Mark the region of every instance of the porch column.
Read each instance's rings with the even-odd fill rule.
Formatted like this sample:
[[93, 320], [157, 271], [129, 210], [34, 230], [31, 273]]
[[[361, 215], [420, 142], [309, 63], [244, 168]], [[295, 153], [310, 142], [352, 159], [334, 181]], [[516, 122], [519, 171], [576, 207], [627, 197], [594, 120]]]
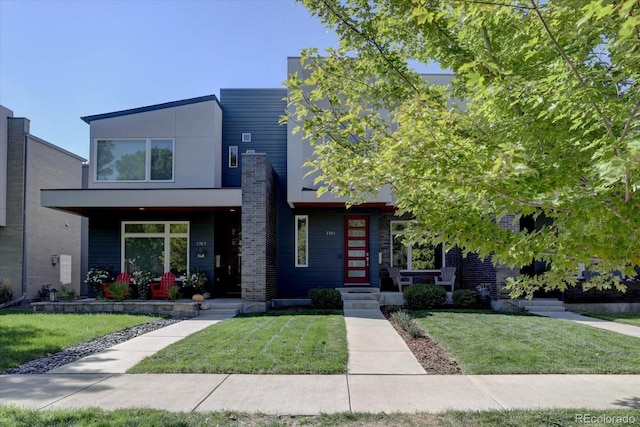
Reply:
[[242, 153], [242, 210], [241, 217], [242, 235], [241, 280], [242, 296], [245, 312], [266, 311], [269, 305], [269, 301], [275, 296], [276, 290], [276, 186], [277, 176], [266, 154], [262, 153]]
[[[493, 308], [501, 308], [503, 304], [499, 301], [510, 299], [509, 291], [505, 289], [508, 277], [517, 277], [519, 274], [519, 268], [511, 268], [502, 264], [498, 264], [495, 266], [496, 278], [496, 282], [495, 289], [491, 290], [492, 299], [497, 300], [497, 306]], [[520, 226], [518, 221], [514, 221], [517, 216], [514, 214], [510, 214], [502, 218], [499, 223], [500, 227], [516, 232], [520, 231]]]

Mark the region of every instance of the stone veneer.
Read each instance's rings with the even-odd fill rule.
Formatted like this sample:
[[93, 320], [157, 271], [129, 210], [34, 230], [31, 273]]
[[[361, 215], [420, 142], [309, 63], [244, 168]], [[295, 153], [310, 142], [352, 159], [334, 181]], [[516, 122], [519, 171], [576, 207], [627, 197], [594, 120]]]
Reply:
[[34, 312], [55, 313], [114, 313], [145, 314], [169, 316], [179, 318], [189, 318], [199, 316], [200, 303], [188, 302], [183, 303], [171, 301], [127, 301], [119, 302], [104, 300], [98, 300], [96, 301], [58, 302], [37, 302], [30, 304]]
[[262, 153], [243, 153], [242, 158], [242, 259], [241, 263], [243, 311], [248, 312], [265, 311], [270, 306], [270, 302], [276, 295], [277, 276], [276, 263], [277, 250], [276, 245], [276, 188], [277, 176], [266, 154]]

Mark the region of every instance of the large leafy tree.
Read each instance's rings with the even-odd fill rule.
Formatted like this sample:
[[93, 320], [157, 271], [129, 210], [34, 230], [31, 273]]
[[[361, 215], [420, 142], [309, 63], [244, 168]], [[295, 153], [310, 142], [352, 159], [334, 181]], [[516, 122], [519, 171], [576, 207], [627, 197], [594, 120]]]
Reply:
[[[584, 286], [626, 288], [615, 272], [631, 275], [640, 263], [640, 128], [640, 6], [636, 0], [501, 0], [300, 0], [310, 10], [339, 36], [339, 47], [322, 52], [312, 48], [304, 51], [301, 59], [307, 72], [288, 77], [292, 109], [288, 117], [314, 146], [315, 158], [310, 164], [323, 188], [358, 204], [387, 184], [391, 187], [400, 211], [411, 213], [417, 221], [410, 239], [456, 246], [514, 268], [530, 264], [533, 259], [546, 262], [550, 269], [540, 277], [521, 276], [509, 284], [513, 296], [574, 285], [578, 262], [600, 274]], [[414, 70], [413, 65], [436, 63], [453, 73], [450, 85], [434, 85]], [[525, 216], [545, 225], [529, 231], [503, 225]]]

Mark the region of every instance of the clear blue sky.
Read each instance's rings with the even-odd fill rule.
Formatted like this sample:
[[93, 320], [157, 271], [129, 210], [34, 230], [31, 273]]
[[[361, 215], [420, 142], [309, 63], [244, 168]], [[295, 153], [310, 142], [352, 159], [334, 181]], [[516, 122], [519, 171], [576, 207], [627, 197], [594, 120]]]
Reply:
[[148, 1], [136, 0], [88, 1], [0, 0], [0, 104], [12, 110], [15, 116], [30, 118], [32, 134], [88, 159], [89, 143], [89, 127], [79, 117], [212, 94], [219, 95], [219, 88], [262, 88], [281, 87], [286, 77], [286, 60], [288, 56], [298, 56], [302, 48], [336, 46], [338, 41], [301, 5], [289, 0], [244, 0]]
[[281, 87], [286, 77], [286, 60], [288, 56], [298, 56], [302, 48], [337, 46], [337, 38], [303, 7], [292, 0], [87, 0], [0, 0], [0, 104], [12, 110], [15, 116], [31, 119], [31, 133], [87, 159], [89, 154], [89, 127], [80, 117], [219, 93], [220, 88], [262, 88]]

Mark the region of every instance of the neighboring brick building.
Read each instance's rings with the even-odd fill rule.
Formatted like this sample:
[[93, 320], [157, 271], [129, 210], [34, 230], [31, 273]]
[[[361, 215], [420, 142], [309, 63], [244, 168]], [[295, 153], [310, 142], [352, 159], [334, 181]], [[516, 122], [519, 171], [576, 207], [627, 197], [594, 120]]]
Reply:
[[75, 215], [42, 207], [40, 201], [40, 190], [58, 188], [82, 188], [82, 165], [84, 159], [30, 134], [30, 121], [25, 118], [15, 118], [11, 110], [0, 106], [0, 279], [9, 279], [13, 285], [14, 299], [34, 300], [39, 298], [39, 291], [42, 285], [50, 284], [59, 289], [62, 284], [79, 292], [81, 280], [81, 243], [82, 223], [81, 218]]

